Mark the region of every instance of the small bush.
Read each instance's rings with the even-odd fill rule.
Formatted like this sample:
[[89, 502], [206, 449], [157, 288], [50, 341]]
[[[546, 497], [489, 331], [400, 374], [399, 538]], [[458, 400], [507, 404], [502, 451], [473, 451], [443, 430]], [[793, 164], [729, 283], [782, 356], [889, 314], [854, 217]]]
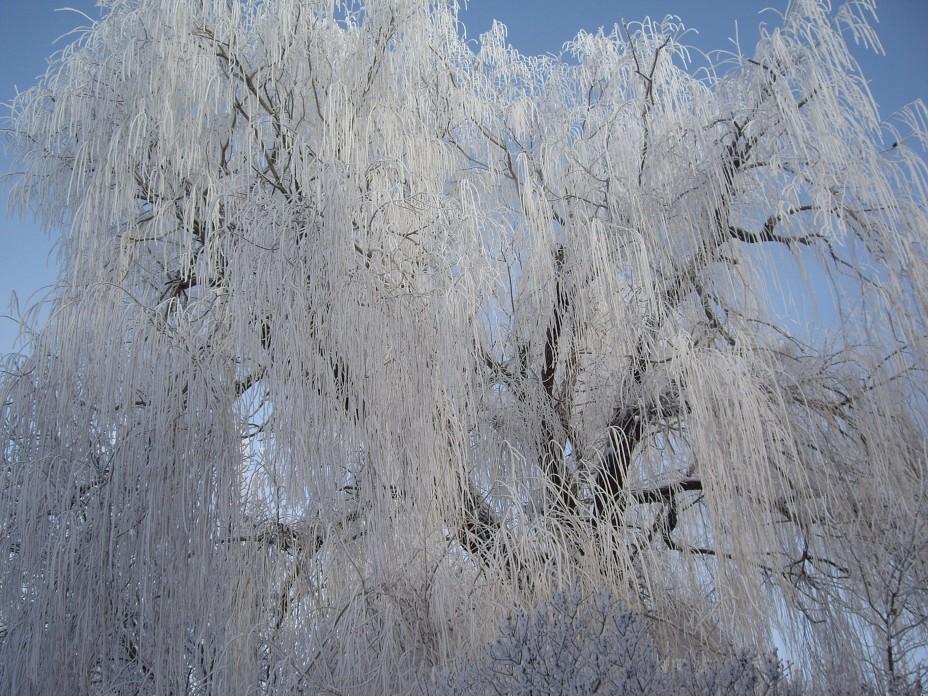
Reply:
[[789, 683], [776, 656], [757, 657], [741, 655], [697, 665], [693, 663], [664, 669], [644, 618], [635, 613], [621, 608], [604, 592], [585, 597], [578, 592], [560, 592], [532, 613], [521, 611], [505, 620], [496, 640], [482, 651], [438, 675], [438, 693], [459, 695], [510, 694], [521, 696], [607, 694], [611, 696], [664, 696], [668, 694], [736, 696], [797, 696], [801, 692]]

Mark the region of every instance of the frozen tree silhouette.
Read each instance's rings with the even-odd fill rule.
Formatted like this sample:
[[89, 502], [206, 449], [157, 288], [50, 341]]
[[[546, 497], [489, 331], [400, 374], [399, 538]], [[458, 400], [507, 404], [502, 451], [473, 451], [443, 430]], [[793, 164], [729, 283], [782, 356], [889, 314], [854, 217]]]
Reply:
[[[889, 691], [913, 682], [928, 634], [926, 387], [925, 110], [918, 102], [883, 124], [847, 44], [880, 48], [870, 25], [873, 3], [794, 0], [749, 55], [725, 54], [701, 71], [691, 68], [684, 27], [675, 17], [577, 35], [560, 58], [521, 56], [498, 23], [476, 42], [463, 40], [452, 0], [103, 0], [104, 16], [55, 59], [44, 79], [13, 102], [11, 148], [22, 164], [12, 200], [67, 231], [60, 243], [62, 270], [47, 325], [29, 335], [29, 355], [8, 357], [2, 376], [0, 530], [0, 692], [173, 693], [393, 693], [429, 691], [432, 676], [481, 654], [506, 616], [528, 615], [563, 590], [608, 593], [647, 626], [655, 671], [697, 655], [765, 654], [780, 640], [810, 680], [839, 670]], [[789, 317], [782, 298], [801, 288], [813, 296]]]

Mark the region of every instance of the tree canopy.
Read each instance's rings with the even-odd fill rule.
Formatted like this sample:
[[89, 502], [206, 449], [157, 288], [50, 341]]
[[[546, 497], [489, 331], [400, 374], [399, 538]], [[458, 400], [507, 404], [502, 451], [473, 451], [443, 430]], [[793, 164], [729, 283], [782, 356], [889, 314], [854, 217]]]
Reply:
[[427, 693], [433, 676], [492, 641], [504, 619], [543, 605], [560, 591], [603, 594], [645, 621], [662, 663], [780, 648], [809, 679], [865, 679], [890, 691], [914, 679], [928, 639], [928, 489], [926, 111], [919, 101], [884, 123], [849, 46], [878, 49], [871, 1], [794, 0], [749, 54], [691, 55], [682, 20], [645, 21], [577, 35], [558, 56], [526, 56], [510, 47], [500, 23], [474, 41], [464, 38], [453, 0], [104, 0], [105, 15], [54, 60], [45, 78], [14, 101], [10, 145], [23, 166], [12, 199], [66, 231], [59, 244], [62, 269], [49, 321], [29, 335], [29, 354], [8, 356], [2, 378], [0, 513], [0, 691], [52, 692], [61, 683], [89, 693]]

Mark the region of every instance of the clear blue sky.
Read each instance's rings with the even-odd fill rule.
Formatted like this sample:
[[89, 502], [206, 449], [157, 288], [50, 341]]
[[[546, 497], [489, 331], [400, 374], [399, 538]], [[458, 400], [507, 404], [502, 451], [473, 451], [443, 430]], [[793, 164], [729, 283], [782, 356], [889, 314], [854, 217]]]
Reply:
[[[764, 7], [784, 8], [786, 0], [471, 0], [463, 18], [470, 36], [476, 37], [496, 18], [509, 26], [509, 40], [525, 53], [555, 52], [581, 28], [591, 30], [618, 22], [675, 14], [700, 33], [690, 36], [690, 43], [703, 50], [728, 49], [737, 23], [743, 51], [750, 53], [760, 21], [776, 22], [774, 16], [759, 14]], [[8, 102], [17, 89], [29, 87], [45, 69], [47, 56], [65, 45], [66, 38], [54, 44], [55, 38], [88, 21], [74, 12], [54, 11], [65, 5], [97, 18], [94, 0], [0, 0], [0, 102]], [[879, 31], [887, 56], [859, 55], [884, 117], [914, 98], [928, 99], [928, 42], [923, 34], [928, 26], [928, 0], [883, 0], [879, 4]], [[23, 304], [53, 280], [57, 266], [51, 252], [55, 231], [45, 232], [28, 220], [13, 218], [6, 208], [5, 188], [0, 186], [0, 314], [6, 314], [11, 292], [15, 291]], [[0, 319], [0, 354], [13, 348], [16, 327], [10, 320]], [[12, 165], [0, 155], [0, 174], [11, 170]]]

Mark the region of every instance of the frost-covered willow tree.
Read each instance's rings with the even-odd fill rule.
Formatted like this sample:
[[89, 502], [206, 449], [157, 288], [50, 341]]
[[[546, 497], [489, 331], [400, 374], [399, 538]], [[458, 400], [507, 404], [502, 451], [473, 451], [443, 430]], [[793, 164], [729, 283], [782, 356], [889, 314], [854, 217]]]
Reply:
[[135, 693], [363, 693], [429, 691], [432, 677], [489, 642], [506, 616], [540, 606], [559, 590], [603, 594], [646, 619], [663, 663], [781, 646], [809, 674], [866, 678], [894, 689], [914, 672], [928, 633], [928, 438], [925, 113], [916, 103], [892, 126], [883, 125], [848, 45], [876, 46], [869, 0], [831, 8], [822, 0], [795, 0], [751, 52], [726, 53], [702, 70], [692, 69], [683, 26], [674, 18], [577, 35], [560, 57], [525, 57], [508, 46], [502, 25], [466, 42], [452, 0], [370, 0], [361, 6], [314, 0], [104, 0], [104, 16], [55, 59], [44, 79], [13, 103], [11, 146], [22, 165], [13, 200], [61, 228], [61, 273], [47, 324], [28, 335], [28, 355], [8, 357], [2, 379], [0, 526], [0, 691]]

